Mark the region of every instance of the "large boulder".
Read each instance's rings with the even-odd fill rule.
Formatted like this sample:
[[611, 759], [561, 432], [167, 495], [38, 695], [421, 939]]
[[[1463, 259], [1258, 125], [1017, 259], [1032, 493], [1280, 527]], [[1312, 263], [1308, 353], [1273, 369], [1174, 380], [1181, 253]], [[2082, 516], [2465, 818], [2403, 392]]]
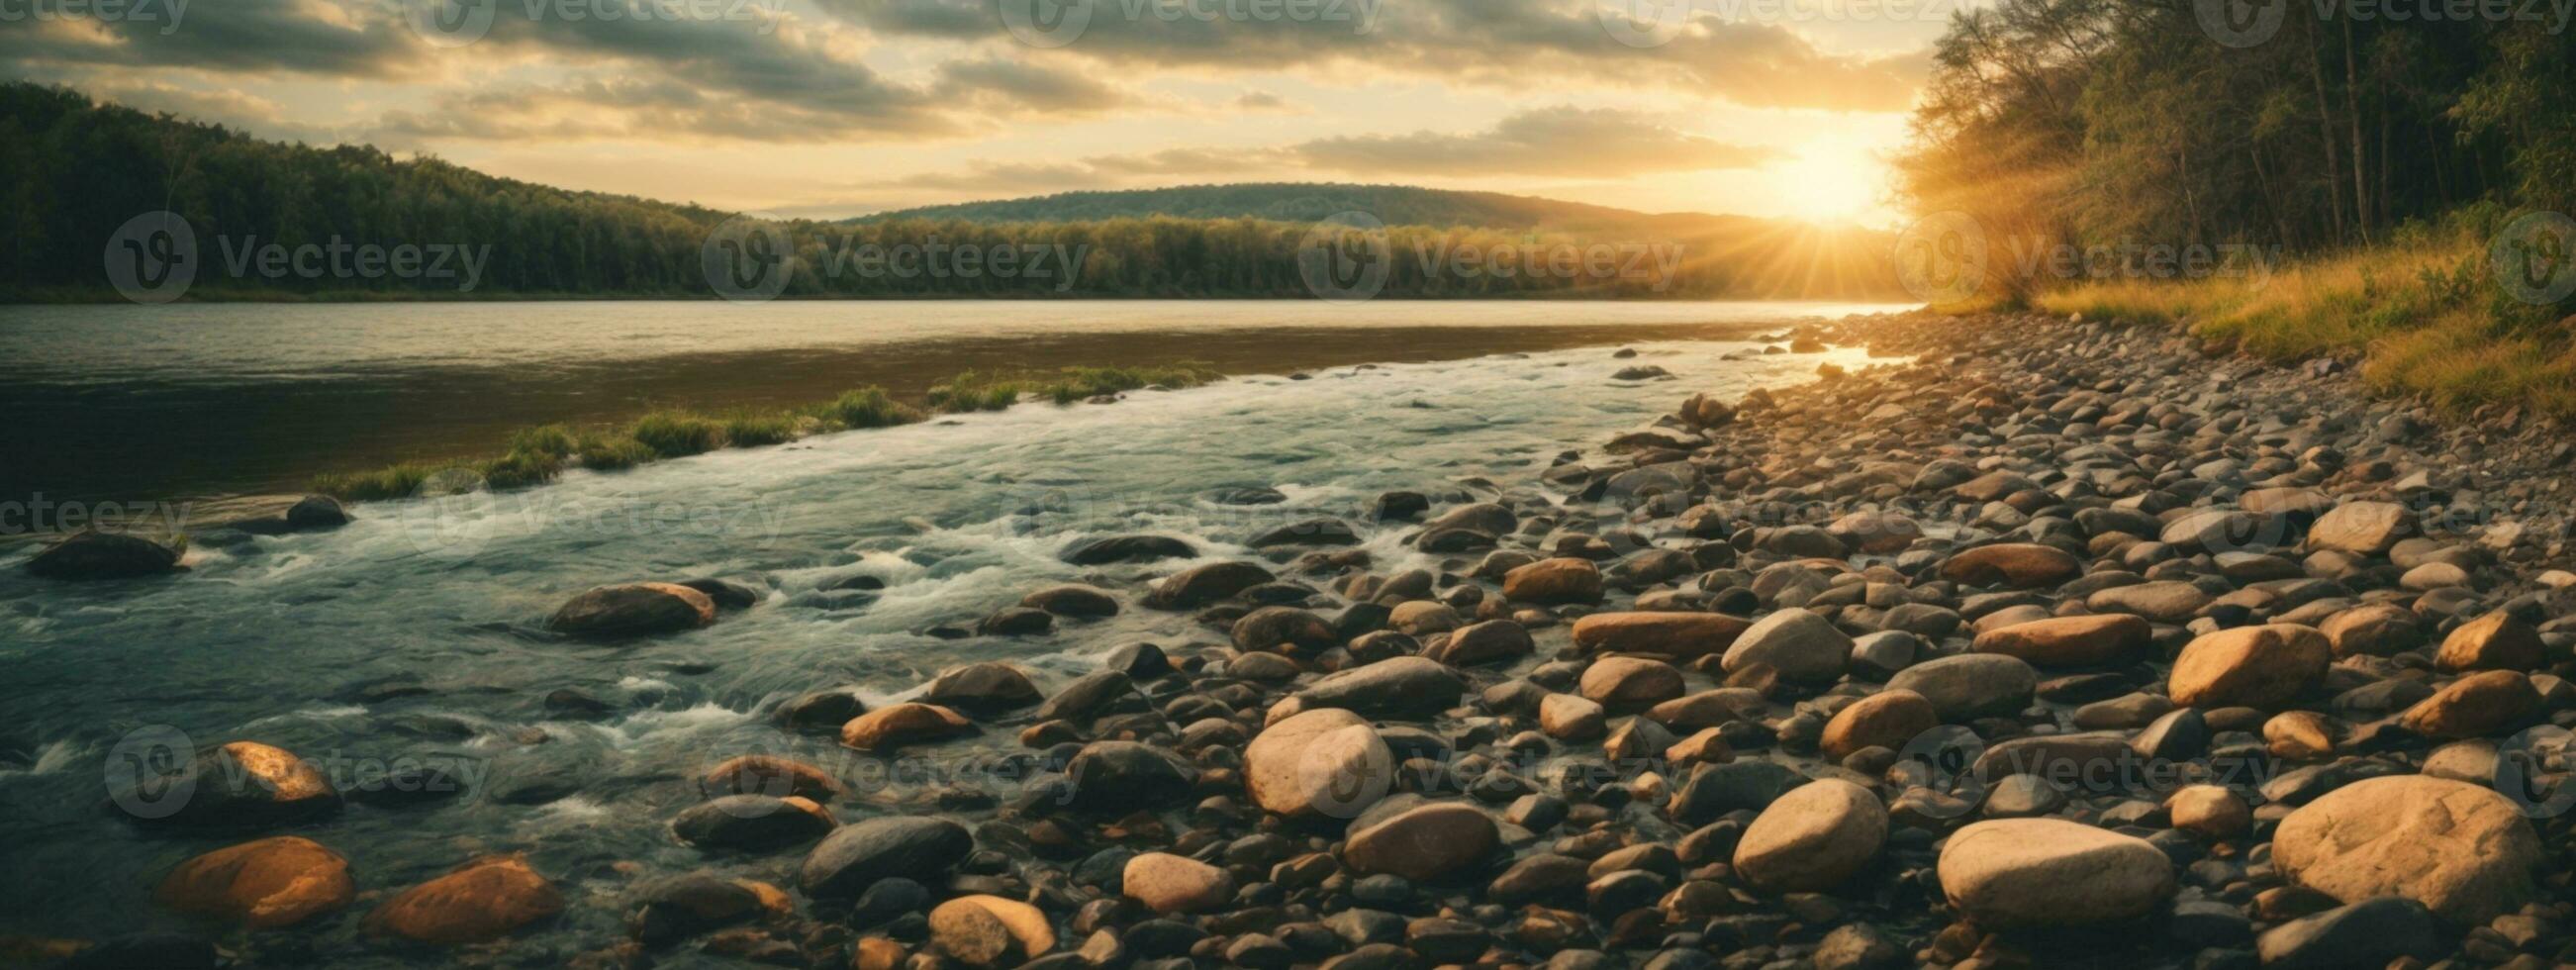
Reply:
[[558, 915], [564, 907], [562, 896], [552, 882], [532, 870], [520, 856], [486, 856], [430, 881], [409, 888], [380, 904], [363, 922], [369, 932], [438, 945], [469, 945], [497, 940], [526, 925]]
[[2156, 910], [2177, 888], [2172, 862], [2164, 852], [2145, 840], [2061, 819], [2032, 818], [1975, 822], [1948, 837], [1935, 864], [1939, 881], [1949, 904], [1980, 927], [1990, 929], [2078, 926], [2134, 919]]
[[2055, 547], [2031, 543], [2004, 543], [1977, 547], [1953, 554], [1941, 565], [1941, 575], [1951, 581], [1974, 586], [2006, 586], [2024, 588], [2057, 586], [2083, 574], [2083, 564], [2072, 555]]
[[1353, 824], [1343, 851], [1344, 861], [1360, 874], [1391, 873], [1416, 882], [1437, 879], [1482, 861], [1500, 844], [1500, 833], [1492, 818], [1478, 808], [1460, 802], [1428, 802], [1371, 813]]
[[974, 839], [963, 826], [945, 819], [917, 816], [889, 816], [864, 820], [837, 829], [810, 852], [800, 870], [800, 885], [807, 895], [823, 898], [853, 898], [882, 879], [904, 878], [928, 885], [941, 885], [950, 871], [974, 849]]
[[255, 930], [288, 926], [343, 907], [355, 898], [355, 885], [345, 858], [314, 841], [296, 836], [278, 836], [235, 845], [190, 858], [166, 875], [155, 890], [155, 901], [174, 910], [241, 923]]
[[1743, 833], [1732, 858], [1736, 871], [1755, 887], [1774, 892], [1814, 892], [1836, 887], [1875, 859], [1888, 833], [1889, 816], [1879, 798], [1865, 787], [1840, 779], [1825, 779], [1796, 788], [1770, 804]]
[[181, 556], [178, 551], [143, 538], [117, 533], [82, 531], [68, 536], [42, 550], [28, 561], [25, 567], [30, 574], [47, 579], [68, 580], [100, 580], [130, 578], [170, 573], [178, 570]]
[[1853, 640], [1819, 614], [1795, 607], [1776, 611], [1746, 628], [1725, 652], [1721, 667], [1731, 674], [1760, 666], [1770, 668], [1786, 681], [1816, 685], [1830, 684], [1842, 677], [1853, 649]]
[[1584, 603], [1599, 602], [1603, 592], [1602, 578], [1595, 564], [1585, 559], [1561, 557], [1545, 559], [1509, 570], [1505, 575], [1502, 586], [1504, 595], [1511, 600], [1534, 603]]
[[1632, 653], [1657, 655], [1684, 661], [1714, 654], [1723, 654], [1752, 623], [1746, 618], [1712, 613], [1608, 612], [1587, 615], [1577, 619], [1572, 626], [1572, 642], [1577, 649], [1589, 653]]
[[2225, 629], [2200, 636], [2187, 645], [2174, 662], [2168, 678], [2168, 694], [2176, 704], [2207, 709], [2238, 706], [2273, 709], [2290, 702], [2323, 676], [2332, 659], [2332, 647], [2323, 634], [2313, 628], [2290, 623]]
[[1979, 634], [1972, 643], [1974, 651], [2014, 657], [2038, 666], [2094, 666], [2121, 663], [2136, 657], [2153, 639], [2152, 625], [2142, 617], [2124, 614], [2098, 614], [2047, 618], [1995, 628]]
[[1299, 713], [1264, 729], [1245, 750], [1243, 776], [1253, 800], [1267, 811], [1295, 818], [1354, 818], [1381, 798], [1392, 787], [1395, 759], [1371, 722], [1347, 710], [1328, 708]]
[[1886, 685], [1889, 690], [1909, 690], [1929, 700], [1945, 722], [1963, 722], [1980, 717], [2016, 714], [2030, 704], [2038, 682], [2037, 672], [2029, 663], [2013, 657], [1997, 654], [1964, 654], [1918, 663], [1897, 673]]
[[548, 621], [549, 629], [574, 637], [608, 639], [673, 632], [706, 626], [714, 621], [717, 611], [713, 600], [698, 590], [672, 583], [649, 582], [592, 588], [567, 601]]
[[2352, 903], [2379, 896], [2401, 896], [2421, 903], [2445, 920], [2460, 926], [2477, 926], [2518, 909], [2533, 896], [2532, 868], [2543, 852], [2540, 841], [2513, 801], [2487, 787], [2417, 774], [2363, 779], [2325, 794], [2291, 812], [2275, 829], [2272, 859], [2290, 881]]

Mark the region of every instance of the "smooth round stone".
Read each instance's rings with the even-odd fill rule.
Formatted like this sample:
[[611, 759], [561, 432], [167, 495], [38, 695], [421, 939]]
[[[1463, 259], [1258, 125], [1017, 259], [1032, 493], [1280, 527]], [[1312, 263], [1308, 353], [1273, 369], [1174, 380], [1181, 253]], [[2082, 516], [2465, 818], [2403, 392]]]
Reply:
[[2069, 821], [2036, 818], [1987, 821], [1970, 825], [1949, 836], [1937, 860], [1938, 879], [1951, 905], [1983, 927], [1994, 929], [2079, 926], [2134, 919], [2156, 910], [2174, 891], [2176, 882], [2170, 857], [2148, 841]]

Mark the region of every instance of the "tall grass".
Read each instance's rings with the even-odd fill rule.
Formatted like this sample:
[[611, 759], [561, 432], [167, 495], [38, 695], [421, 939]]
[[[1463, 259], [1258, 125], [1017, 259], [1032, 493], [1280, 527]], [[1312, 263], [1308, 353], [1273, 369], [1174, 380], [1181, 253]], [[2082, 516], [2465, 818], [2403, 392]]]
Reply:
[[[523, 488], [552, 481], [573, 464], [598, 473], [617, 471], [660, 460], [731, 448], [773, 445], [824, 432], [889, 427], [923, 421], [925, 410], [897, 399], [880, 387], [868, 386], [850, 390], [827, 402], [787, 409], [734, 409], [712, 414], [671, 407], [659, 408], [621, 427], [579, 430], [557, 423], [514, 431], [498, 457], [445, 463], [405, 462], [370, 471], [321, 475], [312, 480], [312, 490], [351, 501], [396, 499], [418, 495], [424, 483], [449, 480], [445, 473], [495, 489]], [[1199, 364], [1138, 368], [1068, 368], [1048, 374], [1016, 375], [965, 373], [933, 389], [925, 399], [931, 408], [945, 412], [1001, 410], [1025, 398], [1070, 403], [1099, 395], [1156, 387], [1185, 388], [1214, 381], [1220, 374]]]
[[2325, 356], [2359, 359], [2363, 381], [2381, 393], [2419, 397], [2447, 413], [2464, 413], [2489, 405], [2522, 406], [2550, 416], [2576, 416], [2576, 334], [2562, 318], [2567, 308], [2527, 304], [2496, 281], [2488, 247], [2498, 213], [2478, 209], [2437, 227], [2409, 226], [2379, 245], [2275, 268], [2269, 275], [2175, 281], [2131, 280], [2087, 283], [2034, 293], [2030, 304], [2048, 312], [2127, 321], [2181, 324], [2198, 337], [2229, 342], [2247, 353], [2278, 362]]

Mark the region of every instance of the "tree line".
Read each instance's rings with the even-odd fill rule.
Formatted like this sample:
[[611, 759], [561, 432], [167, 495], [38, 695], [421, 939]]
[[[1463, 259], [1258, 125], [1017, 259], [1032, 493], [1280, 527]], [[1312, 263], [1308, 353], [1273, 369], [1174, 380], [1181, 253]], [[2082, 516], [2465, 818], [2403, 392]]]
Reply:
[[[1304, 298], [1313, 295], [1315, 223], [1244, 217], [1122, 216], [1089, 220], [1008, 222], [910, 216], [843, 222], [767, 221], [742, 235], [734, 213], [611, 194], [572, 191], [490, 176], [431, 157], [401, 158], [363, 144], [320, 147], [266, 141], [223, 127], [101, 103], [61, 87], [16, 82], [0, 88], [0, 183], [8, 194], [0, 214], [16, 244], [0, 255], [0, 297], [27, 300], [115, 299], [114, 240], [138, 214], [176, 212], [196, 238], [199, 268], [188, 297], [455, 298], [460, 277], [393, 273], [243, 272], [240, 267], [382, 265], [340, 258], [241, 262], [247, 247], [283, 257], [301, 248], [458, 247], [475, 270], [473, 296], [710, 297], [719, 273], [784, 268], [784, 282], [758, 291], [784, 297], [1084, 296]], [[1651, 238], [1637, 233], [1396, 224], [1350, 255], [1388, 262], [1373, 295], [1403, 298], [1554, 296], [1631, 298], [1788, 297], [1857, 298], [1895, 293], [1883, 238], [1869, 233], [1801, 232], [1740, 220], [1713, 220]], [[1598, 273], [1595, 249], [1617, 247], [1616, 272]]]
[[1921, 210], [1967, 212], [1990, 234], [2052, 245], [2257, 243], [2299, 254], [2386, 243], [2405, 227], [2465, 210], [2576, 209], [2576, 44], [2543, 4], [2432, 3], [2440, 16], [2396, 18], [2396, 4], [2227, 0], [2002, 0], [1991, 7], [1959, 13], [1936, 46], [1933, 72], [1913, 119], [1915, 141], [1897, 161], [1901, 191]]

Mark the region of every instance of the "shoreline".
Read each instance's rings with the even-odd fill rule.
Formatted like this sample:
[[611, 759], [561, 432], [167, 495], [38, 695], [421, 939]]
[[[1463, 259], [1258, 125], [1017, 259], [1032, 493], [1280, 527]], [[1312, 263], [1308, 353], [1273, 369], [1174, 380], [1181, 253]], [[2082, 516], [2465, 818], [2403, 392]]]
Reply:
[[[2558, 794], [2499, 785], [2496, 743], [2575, 722], [2576, 574], [2569, 574], [2565, 450], [2539, 429], [2431, 422], [2401, 403], [2357, 397], [2349, 374], [2208, 356], [2179, 332], [2026, 316], [1950, 318], [1914, 313], [1791, 327], [1796, 338], [1909, 356], [1727, 401], [1687, 395], [1546, 470], [1546, 491], [1458, 480], [1272, 530], [1213, 562], [1145, 532], [1063, 549], [1096, 572], [982, 617], [951, 617], [965, 659], [978, 639], [1044, 636], [1097, 662], [1080, 675], [999, 661], [964, 662], [891, 696], [820, 681], [754, 711], [786, 737], [836, 738], [833, 765], [716, 751], [672, 834], [707, 853], [701, 872], [653, 882], [523, 861], [481, 861], [407, 889], [389, 885], [365, 919], [381, 936], [443, 946], [539, 933], [573, 909], [615, 909], [627, 936], [548, 941], [577, 966], [632, 966], [679, 948], [793, 964], [890, 970], [921, 954], [981, 966], [1698, 967], [1964, 965], [2360, 964], [2459, 956], [2482, 965], [2566, 957], [2570, 819]], [[737, 578], [644, 575], [569, 600], [547, 625], [560, 638], [630, 644], [778, 609]], [[856, 799], [849, 770], [998, 745], [1035, 771], [1021, 780]], [[230, 789], [195, 821], [329, 838], [342, 798]], [[1189, 617], [1199, 635], [1159, 646], [1082, 640], [1103, 611]], [[270, 841], [218, 849], [318, 873], [337, 857]], [[318, 926], [359, 916], [344, 892], [298, 897]], [[293, 776], [298, 761], [215, 752], [196, 777], [240, 763]], [[222, 914], [245, 889], [177, 893]], [[298, 948], [297, 930], [238, 941]]]

